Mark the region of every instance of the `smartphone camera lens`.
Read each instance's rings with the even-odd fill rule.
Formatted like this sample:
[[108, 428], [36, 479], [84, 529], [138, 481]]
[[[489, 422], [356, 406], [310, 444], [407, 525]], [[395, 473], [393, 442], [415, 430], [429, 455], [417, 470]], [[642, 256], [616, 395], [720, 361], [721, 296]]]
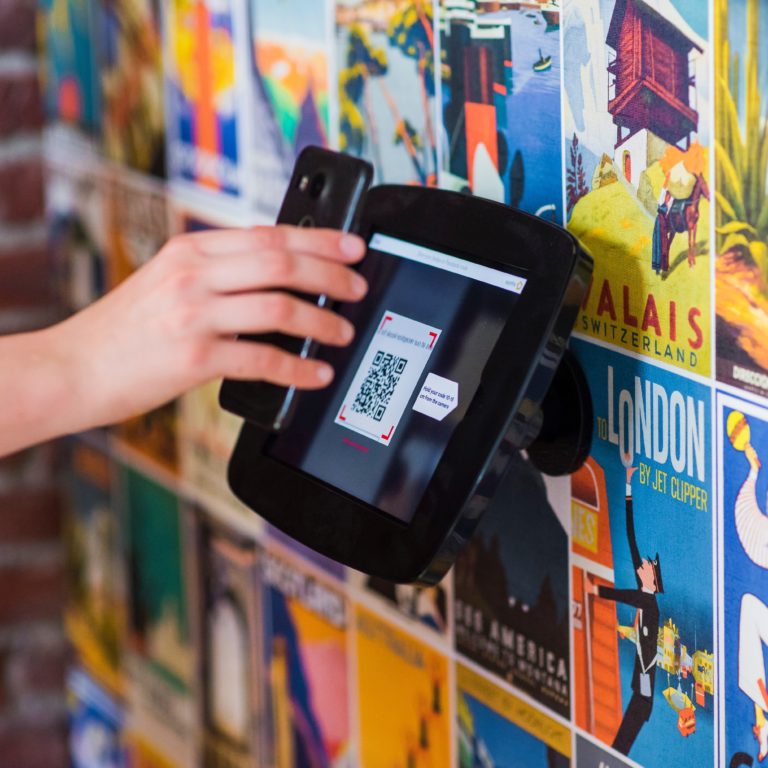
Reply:
[[318, 198], [324, 190], [326, 182], [326, 178], [324, 174], [320, 173], [313, 177], [312, 181], [311, 181], [309, 193], [312, 198]]

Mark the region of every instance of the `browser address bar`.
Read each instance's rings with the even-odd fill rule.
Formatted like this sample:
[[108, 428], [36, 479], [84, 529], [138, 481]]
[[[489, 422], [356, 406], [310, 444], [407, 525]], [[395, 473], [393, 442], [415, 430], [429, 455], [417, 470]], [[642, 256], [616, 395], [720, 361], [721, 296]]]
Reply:
[[527, 282], [525, 278], [509, 273], [477, 264], [437, 251], [389, 236], [377, 233], [371, 238], [369, 248], [446, 271], [488, 284], [513, 293], [521, 294]]

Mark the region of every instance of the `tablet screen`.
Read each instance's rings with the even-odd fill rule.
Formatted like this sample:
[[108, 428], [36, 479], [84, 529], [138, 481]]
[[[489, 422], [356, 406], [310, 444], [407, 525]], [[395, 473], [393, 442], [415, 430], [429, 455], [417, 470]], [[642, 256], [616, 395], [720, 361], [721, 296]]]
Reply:
[[527, 281], [524, 277], [376, 232], [371, 239], [368, 253], [361, 270], [371, 286], [365, 301], [337, 308], [357, 328], [355, 341], [345, 350], [324, 348], [318, 356], [334, 365], [337, 377], [327, 390], [302, 394], [289, 427], [271, 439], [266, 450], [272, 456], [406, 523], [410, 522], [457, 424], [461, 421], [478, 388], [483, 369]]

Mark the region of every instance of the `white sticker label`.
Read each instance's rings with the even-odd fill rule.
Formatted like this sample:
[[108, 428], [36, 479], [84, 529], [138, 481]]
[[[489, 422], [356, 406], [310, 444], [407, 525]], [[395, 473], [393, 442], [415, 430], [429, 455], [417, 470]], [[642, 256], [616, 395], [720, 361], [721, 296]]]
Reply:
[[423, 386], [413, 406], [413, 410], [426, 415], [436, 420], [441, 421], [453, 411], [458, 405], [459, 386], [457, 382], [429, 373]]
[[443, 331], [390, 311], [385, 311], [335, 419], [335, 423], [348, 428], [385, 445], [390, 444], [415, 388]]

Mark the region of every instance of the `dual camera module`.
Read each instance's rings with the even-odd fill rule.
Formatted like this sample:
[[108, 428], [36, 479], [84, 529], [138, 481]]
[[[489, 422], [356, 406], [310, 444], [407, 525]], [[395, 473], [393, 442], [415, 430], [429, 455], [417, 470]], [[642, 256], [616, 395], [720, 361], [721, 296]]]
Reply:
[[317, 173], [312, 177], [305, 175], [300, 178], [298, 187], [301, 192], [308, 192], [311, 198], [316, 199], [320, 196], [325, 187], [326, 181], [326, 176], [322, 173]]
[[[303, 193], [308, 193], [311, 199], [316, 200], [319, 198], [326, 186], [326, 177], [321, 171], [313, 176], [307, 175], [300, 176], [298, 187], [299, 191]], [[315, 218], [310, 214], [306, 214], [298, 223], [298, 227], [315, 227]]]

